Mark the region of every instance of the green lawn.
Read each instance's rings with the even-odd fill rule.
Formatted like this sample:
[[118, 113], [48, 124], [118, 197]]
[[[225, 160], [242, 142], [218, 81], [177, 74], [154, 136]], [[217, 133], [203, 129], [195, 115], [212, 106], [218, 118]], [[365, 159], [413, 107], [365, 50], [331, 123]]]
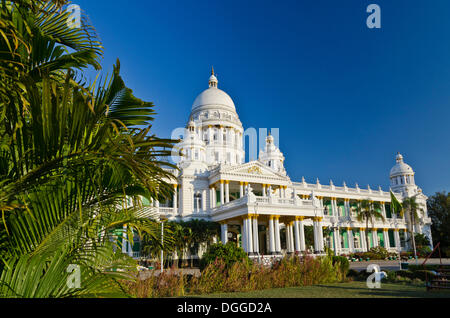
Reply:
[[368, 289], [365, 282], [355, 281], [354, 282], [330, 284], [312, 286], [272, 289], [248, 292], [221, 293], [196, 296], [199, 297], [231, 298], [362, 298], [372, 297], [383, 298], [400, 298], [423, 297], [428, 298], [441, 297], [450, 298], [450, 291], [437, 291], [427, 292], [425, 287], [414, 285], [383, 283], [380, 289]]

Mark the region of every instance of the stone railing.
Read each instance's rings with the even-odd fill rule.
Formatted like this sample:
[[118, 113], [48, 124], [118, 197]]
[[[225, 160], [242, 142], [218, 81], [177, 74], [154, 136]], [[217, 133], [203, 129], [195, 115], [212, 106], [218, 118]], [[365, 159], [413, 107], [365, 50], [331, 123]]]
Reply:
[[[293, 199], [287, 198], [283, 198], [272, 196], [263, 197], [261, 196], [257, 196], [252, 193], [250, 195], [246, 195], [241, 198], [223, 204], [216, 207], [211, 210], [213, 214], [221, 211], [231, 209], [238, 206], [247, 204], [254, 205], [269, 206], [292, 207], [302, 207], [314, 208], [313, 201], [309, 200], [305, 200], [298, 198]], [[317, 210], [319, 211], [323, 208], [317, 207]]]

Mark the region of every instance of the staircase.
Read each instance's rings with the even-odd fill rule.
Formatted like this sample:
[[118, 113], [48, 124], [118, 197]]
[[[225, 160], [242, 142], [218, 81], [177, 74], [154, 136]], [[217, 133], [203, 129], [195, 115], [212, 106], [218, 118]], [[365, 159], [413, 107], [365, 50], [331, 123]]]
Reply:
[[421, 266], [424, 266], [427, 261], [436, 250], [440, 251], [439, 252], [440, 263], [440, 267], [431, 275], [426, 272], [426, 283], [427, 291], [432, 290], [446, 289], [450, 289], [450, 269], [447, 267], [446, 269], [442, 264], [442, 260], [439, 245], [440, 247], [440, 241], [432, 251], [427, 257]]
[[445, 269], [441, 268], [437, 270], [436, 269], [436, 273], [437, 274], [433, 275], [426, 274], [426, 283], [427, 291], [434, 289], [450, 289], [450, 269]]

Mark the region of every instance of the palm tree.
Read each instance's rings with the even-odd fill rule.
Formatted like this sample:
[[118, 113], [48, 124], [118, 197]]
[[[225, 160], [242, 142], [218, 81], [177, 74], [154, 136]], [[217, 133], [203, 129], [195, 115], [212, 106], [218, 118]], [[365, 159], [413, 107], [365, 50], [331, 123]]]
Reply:
[[[136, 262], [116, 249], [126, 241], [118, 242], [115, 236], [121, 235], [132, 242], [134, 233], [145, 234], [157, 245], [159, 238], [158, 224], [152, 211], [142, 208], [139, 202], [140, 197], [159, 199], [172, 196], [172, 190], [167, 181], [174, 177], [165, 167], [176, 168], [161, 159], [169, 154], [174, 141], [161, 139], [149, 134], [154, 115], [153, 104], [136, 98], [120, 77], [120, 63], [116, 65], [110, 78], [104, 80], [98, 79], [91, 85], [85, 84], [81, 73], [88, 65], [100, 69], [98, 61], [102, 53], [102, 47], [92, 27], [84, 21], [80, 29], [69, 29], [66, 24], [68, 14], [60, 12], [59, 1], [22, 1], [0, 3], [0, 209], [2, 220], [0, 224], [0, 261], [4, 266], [0, 267], [0, 297], [58, 297], [112, 295], [123, 293], [120, 279], [130, 279], [128, 272], [136, 268]], [[66, 285], [67, 269], [71, 263], [81, 267], [81, 288], [73, 289]]]
[[373, 202], [368, 199], [364, 199], [359, 202], [356, 208], [357, 210], [357, 221], [366, 223], [366, 242], [367, 252], [370, 248], [369, 243], [369, 221], [374, 225], [374, 219], [381, 219], [384, 223], [385, 219], [380, 211], [381, 205], [377, 202]]
[[413, 197], [405, 198], [403, 201], [402, 205], [403, 209], [400, 210], [400, 216], [403, 217], [406, 213], [406, 215], [410, 222], [410, 229], [409, 231], [413, 246], [414, 256], [417, 259], [416, 245], [415, 240], [415, 228], [416, 220], [419, 219], [419, 212], [423, 212], [423, 210], [420, 206], [416, 201], [416, 196], [411, 196]]

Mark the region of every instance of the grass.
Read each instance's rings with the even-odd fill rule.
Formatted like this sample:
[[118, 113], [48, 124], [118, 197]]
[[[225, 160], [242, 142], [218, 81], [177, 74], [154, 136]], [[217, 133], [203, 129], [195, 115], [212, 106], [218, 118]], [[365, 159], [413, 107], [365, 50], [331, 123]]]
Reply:
[[433, 291], [427, 292], [424, 286], [402, 284], [382, 283], [380, 289], [371, 289], [367, 288], [366, 283], [358, 281], [352, 281], [354, 282], [317, 285], [313, 286], [297, 287], [271, 289], [247, 292], [220, 293], [195, 296], [194, 297], [234, 298], [366, 298], [368, 297], [385, 298], [450, 298], [450, 291]]

